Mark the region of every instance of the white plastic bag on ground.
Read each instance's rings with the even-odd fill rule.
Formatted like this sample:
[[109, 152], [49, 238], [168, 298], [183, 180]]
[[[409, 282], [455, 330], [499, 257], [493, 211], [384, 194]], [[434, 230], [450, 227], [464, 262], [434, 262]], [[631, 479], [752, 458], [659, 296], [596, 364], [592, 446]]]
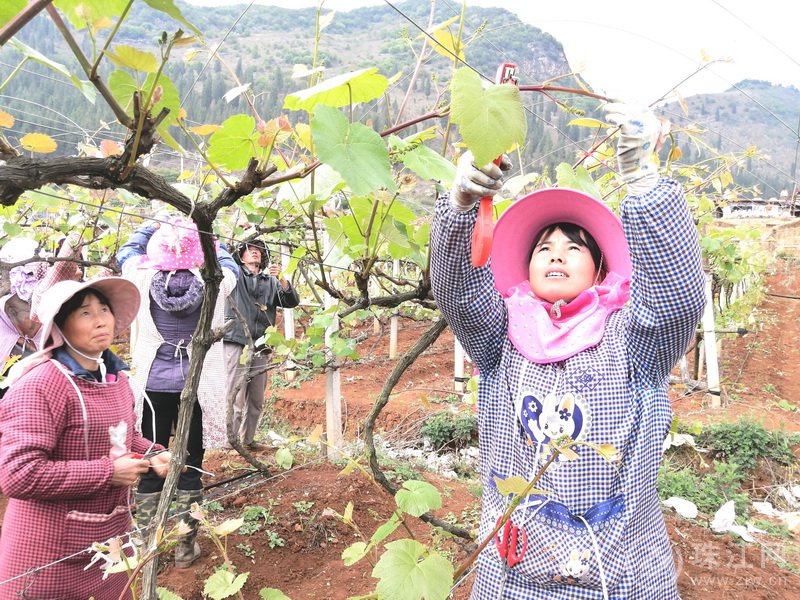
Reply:
[[717, 533], [724, 533], [728, 532], [737, 534], [744, 540], [748, 542], [755, 542], [754, 538], [750, 535], [746, 527], [735, 524], [735, 505], [732, 499], [723, 505], [716, 513], [710, 525], [711, 530]]
[[679, 497], [673, 496], [662, 502], [665, 507], [673, 508], [679, 516], [688, 519], [695, 519], [698, 514], [698, 508], [694, 503], [685, 499]]

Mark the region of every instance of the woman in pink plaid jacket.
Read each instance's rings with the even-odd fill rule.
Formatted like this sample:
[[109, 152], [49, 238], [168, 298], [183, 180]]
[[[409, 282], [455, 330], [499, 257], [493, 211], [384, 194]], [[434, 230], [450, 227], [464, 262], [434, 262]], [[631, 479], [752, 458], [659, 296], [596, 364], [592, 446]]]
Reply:
[[128, 583], [126, 573], [107, 575], [98, 566], [90, 564], [92, 543], [119, 538], [124, 545], [132, 525], [129, 507], [130, 487], [151, 468], [164, 477], [171, 457], [167, 451], [144, 459], [139, 456], [163, 448], [144, 439], [135, 429], [133, 393], [123, 370], [128, 367], [108, 349], [116, 335], [129, 326], [140, 305], [137, 287], [120, 277], [107, 277], [84, 282], [62, 280], [44, 293], [39, 311], [45, 348], [13, 366], [10, 378], [14, 381], [0, 404], [0, 488], [9, 499], [0, 535], [0, 600], [24, 597], [40, 600], [118, 599]]

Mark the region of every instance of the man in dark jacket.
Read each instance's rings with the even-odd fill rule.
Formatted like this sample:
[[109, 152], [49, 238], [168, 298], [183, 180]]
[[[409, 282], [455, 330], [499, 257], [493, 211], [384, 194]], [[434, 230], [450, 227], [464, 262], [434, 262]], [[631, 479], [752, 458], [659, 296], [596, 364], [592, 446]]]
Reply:
[[[254, 440], [264, 402], [266, 382], [266, 366], [269, 349], [262, 345], [258, 346], [248, 370], [240, 363], [243, 351], [248, 342], [248, 336], [244, 327], [245, 323], [250, 337], [255, 342], [262, 336], [267, 328], [275, 324], [277, 307], [294, 308], [299, 304], [299, 296], [286, 277], [281, 277], [278, 264], [270, 264], [268, 268], [269, 256], [265, 243], [260, 240], [252, 240], [241, 245], [235, 255], [242, 267], [235, 288], [227, 300], [226, 311], [226, 320], [233, 320], [234, 324], [224, 336], [224, 349], [228, 380], [227, 393], [231, 402], [230, 393], [241, 380], [240, 389], [233, 400], [233, 431], [250, 449], [260, 449]], [[231, 307], [231, 302], [235, 304], [242, 318], [238, 317]]]

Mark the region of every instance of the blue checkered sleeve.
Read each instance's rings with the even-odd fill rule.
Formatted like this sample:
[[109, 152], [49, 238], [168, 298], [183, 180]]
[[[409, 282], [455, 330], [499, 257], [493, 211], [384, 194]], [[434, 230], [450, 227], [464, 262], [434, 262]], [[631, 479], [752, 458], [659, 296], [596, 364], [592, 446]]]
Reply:
[[633, 263], [633, 275], [631, 283], [631, 319], [628, 327], [629, 355], [635, 375], [651, 385], [661, 385], [679, 359], [685, 352], [693, 336], [704, 307], [704, 279], [696, 227], [685, 200], [680, 183], [662, 177], [656, 187], [642, 196], [630, 196], [623, 201], [620, 212]]
[[431, 282], [433, 294], [443, 315], [467, 353], [482, 373], [488, 373], [496, 367], [500, 359], [502, 345], [507, 336], [507, 318], [506, 307], [500, 295], [494, 288], [494, 279], [489, 266], [475, 268], [471, 264], [471, 241], [478, 208], [463, 213], [451, 208], [448, 192], [438, 197], [431, 233]]

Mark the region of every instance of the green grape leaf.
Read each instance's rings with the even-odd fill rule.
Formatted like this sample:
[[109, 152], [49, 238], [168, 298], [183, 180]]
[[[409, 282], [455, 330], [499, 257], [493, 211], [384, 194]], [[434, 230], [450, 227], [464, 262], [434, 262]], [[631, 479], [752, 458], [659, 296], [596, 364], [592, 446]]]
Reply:
[[20, 12], [27, 4], [27, 0], [5, 0], [0, 6], [0, 29]]
[[132, 105], [132, 101], [134, 93], [139, 90], [138, 84], [129, 72], [121, 70], [116, 70], [109, 75], [108, 80], [108, 86], [114, 97], [130, 116], [133, 114]]
[[459, 125], [459, 130], [466, 145], [473, 152], [475, 164], [486, 165], [515, 146], [524, 144], [527, 128], [527, 122], [518, 87], [509, 84], [495, 85], [483, 90], [479, 76], [469, 68], [462, 68], [455, 71], [451, 85], [452, 98], [451, 103], [451, 121]]
[[379, 527], [373, 534], [371, 538], [371, 544], [375, 546], [387, 538], [400, 526], [402, 522], [399, 516], [395, 513], [388, 521]]
[[345, 566], [351, 566], [362, 559], [369, 552], [369, 546], [364, 542], [359, 541], [351, 545], [342, 552], [342, 559]]
[[422, 223], [413, 227], [412, 232], [412, 238], [418, 246], [423, 246], [429, 242], [430, 238], [430, 223]]
[[64, 13], [72, 26], [79, 31], [87, 27], [93, 22], [103, 17], [111, 19], [120, 17], [125, 8], [129, 4], [128, 0], [54, 0], [53, 5]]
[[[510, 495], [512, 494], [518, 496], [522, 495], [529, 486], [529, 482], [523, 478], [517, 476], [513, 476], [504, 479], [497, 477], [493, 478], [499, 493], [503, 496]], [[549, 494], [550, 492], [533, 488], [527, 491], [527, 495]]]
[[293, 456], [290, 450], [286, 448], [279, 448], [275, 454], [275, 458], [276, 464], [285, 470], [291, 469], [293, 462]]
[[[335, 247], [348, 256], [351, 261], [367, 248], [364, 242], [363, 234], [359, 231], [357, 224], [351, 214], [344, 217], [331, 217], [323, 221], [326, 231]], [[331, 257], [329, 253], [325, 260], [325, 264], [331, 264]]]
[[88, 100], [94, 105], [96, 96], [96, 89], [90, 82], [80, 79], [69, 71], [67, 67], [43, 55], [36, 50], [19, 41], [16, 37], [8, 41], [8, 45], [14, 48], [29, 59], [35, 61], [69, 79], [72, 83], [84, 96]]
[[395, 247], [401, 249], [401, 255], [392, 254], [392, 258], [404, 258], [411, 254], [412, 248], [412, 244], [405, 230], [405, 227], [393, 219], [387, 219], [384, 223], [381, 229], [381, 234]]
[[179, 8], [174, 4], [172, 0], [144, 0], [150, 7], [166, 14], [190, 29], [197, 35], [202, 36], [203, 32], [196, 27], [185, 18]]
[[173, 149], [179, 152], [183, 153], [183, 149], [177, 141], [171, 134], [168, 130], [170, 123], [168, 118], [161, 123], [157, 129], [158, 132], [161, 137], [163, 142]]
[[321, 197], [327, 198], [333, 194], [337, 187], [342, 185], [341, 176], [328, 165], [323, 164], [315, 170], [314, 177], [308, 177], [293, 180], [283, 183], [279, 189], [278, 194], [278, 200], [282, 201], [286, 200], [294, 204], [298, 204], [305, 199], [315, 193]]
[[319, 106], [311, 122], [311, 129], [318, 158], [336, 170], [344, 179], [354, 194], [364, 196], [382, 187], [394, 192], [396, 186], [392, 174], [387, 148], [379, 134], [373, 130], [359, 123], [350, 124], [342, 112], [327, 106]]
[[[149, 74], [141, 88], [129, 72], [121, 70], [116, 70], [108, 77], [108, 86], [116, 99], [129, 115], [133, 115], [133, 97], [135, 92], [139, 91], [145, 94], [149, 94], [156, 80], [156, 74]], [[164, 134], [168, 126], [174, 123], [179, 114], [180, 106], [180, 97], [177, 89], [170, 79], [162, 74], [158, 79], [158, 84], [160, 88], [160, 98], [151, 109], [151, 114], [155, 116], [164, 108], [170, 111], [159, 127], [159, 133]]]
[[394, 201], [391, 206], [388, 213], [390, 215], [401, 224], [405, 225], [409, 225], [417, 219], [417, 215], [406, 205], [399, 201]]
[[390, 136], [389, 143], [394, 150], [401, 152], [401, 162], [422, 179], [439, 181], [447, 185], [451, 184], [455, 175], [455, 166], [449, 161], [422, 143], [412, 144], [408, 139], [402, 140], [395, 136]]
[[436, 488], [429, 483], [422, 481], [410, 480], [403, 483], [403, 488], [396, 493], [395, 498], [398, 507], [405, 512], [413, 516], [418, 517], [430, 510], [441, 508], [442, 504], [441, 496]]
[[262, 588], [259, 592], [259, 598], [262, 600], [292, 600], [284, 594], [281, 590], [274, 588]]
[[255, 156], [256, 144], [255, 120], [247, 115], [241, 114], [232, 116], [223, 122], [219, 130], [214, 133], [209, 140], [208, 158], [214, 163], [222, 167], [233, 170], [246, 168], [251, 158]]
[[322, 82], [314, 87], [292, 93], [286, 96], [284, 103], [284, 108], [290, 110], [304, 110], [312, 113], [317, 105], [325, 105], [331, 107], [340, 107], [352, 104], [368, 102], [382, 96], [388, 86], [388, 80], [384, 76], [377, 73], [377, 68], [369, 68], [345, 73]]
[[[169, 109], [169, 113], [161, 125], [172, 124], [177, 120], [180, 110], [180, 96], [178, 90], [169, 78], [162, 74], [158, 78], [157, 86], [161, 88], [160, 93], [160, 98], [151, 109], [151, 114], [156, 117], [163, 108]], [[156, 74], [150, 74], [146, 79], [143, 86], [143, 91], [149, 94], [156, 81]]]
[[23, 227], [15, 223], [9, 222], [2, 223], [2, 228], [3, 232], [12, 237], [16, 237], [20, 236], [23, 231]]
[[232, 596], [241, 590], [250, 573], [242, 573], [237, 576], [226, 570], [218, 570], [206, 580], [203, 593], [214, 600], [222, 600]]
[[63, 201], [60, 197], [55, 197], [47, 195], [39, 194], [36, 200], [36, 205], [37, 209], [46, 208], [61, 208]]
[[578, 167], [574, 169], [567, 163], [561, 163], [556, 167], [557, 180], [558, 186], [577, 190], [598, 199], [602, 199], [602, 194], [588, 172], [584, 167]]
[[152, 73], [158, 69], [158, 60], [154, 54], [129, 46], [116, 46], [113, 52], [108, 49], [105, 53], [115, 65], [141, 72]]
[[443, 600], [448, 598], [453, 581], [453, 566], [449, 561], [437, 553], [427, 551], [424, 545], [414, 540], [404, 539], [386, 544], [386, 550], [372, 571], [372, 576], [379, 579], [376, 589], [379, 597], [386, 600], [417, 600], [421, 598], [428, 600]]
[[306, 248], [302, 246], [298, 246], [292, 253], [288, 266], [286, 270], [287, 273], [292, 273], [296, 270], [298, 265], [302, 259], [306, 256], [307, 252]]
[[355, 352], [356, 340], [340, 337], [334, 335], [331, 339], [331, 350], [335, 356], [346, 358], [357, 359], [359, 355]]
[[162, 587], [156, 587], [156, 593], [158, 600], [184, 600], [180, 596], [174, 593], [166, 588]]

